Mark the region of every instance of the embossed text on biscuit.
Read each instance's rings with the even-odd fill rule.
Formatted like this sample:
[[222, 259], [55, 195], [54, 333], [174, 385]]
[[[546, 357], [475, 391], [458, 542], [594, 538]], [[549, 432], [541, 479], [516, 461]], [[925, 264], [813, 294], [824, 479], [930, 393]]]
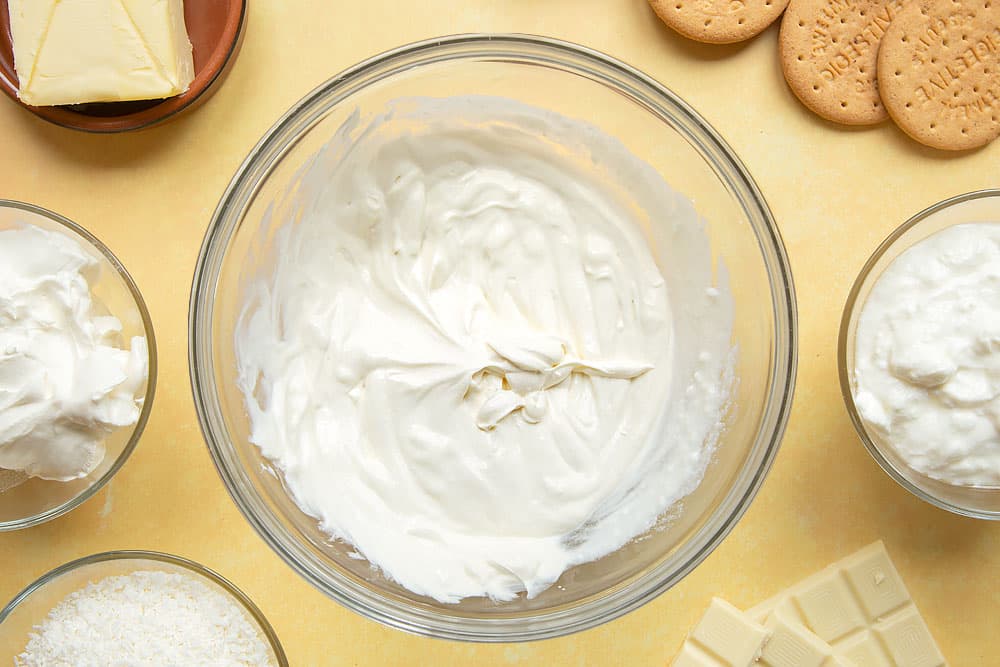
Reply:
[[[891, 0], [882, 6], [858, 32], [852, 35], [847, 44], [830, 57], [820, 71], [821, 78], [827, 82], [832, 82], [851, 70], [853, 64], [864, 57], [872, 50], [877, 49], [880, 41], [893, 17], [905, 6], [905, 0]], [[825, 17], [821, 16], [817, 19], [813, 32], [813, 47], [812, 52], [814, 56], [826, 55], [829, 45], [826, 40], [830, 39], [829, 26], [826, 22]]]
[[[969, 72], [989, 71], [990, 67], [1000, 64], [1000, 27], [995, 27], [983, 36], [966, 36], [967, 46], [947, 62], [932, 69], [927, 77], [914, 88], [913, 97], [920, 104], [936, 102], [945, 109], [948, 116], [969, 117], [990, 112], [1000, 104], [1000, 90], [995, 81], [971, 88], [972, 95], [961, 96], [951, 92]], [[934, 32], [938, 39], [944, 39], [943, 33]], [[920, 39], [931, 36], [926, 32]], [[930, 28], [939, 28], [936, 23]]]

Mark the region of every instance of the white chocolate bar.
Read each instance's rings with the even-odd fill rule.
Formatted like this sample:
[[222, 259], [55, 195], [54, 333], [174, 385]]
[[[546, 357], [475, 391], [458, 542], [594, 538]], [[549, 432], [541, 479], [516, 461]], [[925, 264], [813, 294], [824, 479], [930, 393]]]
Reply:
[[750, 620], [745, 614], [723, 600], [714, 598], [701, 620], [686, 639], [672, 665], [674, 667], [751, 667], [760, 655], [761, 649], [769, 633], [759, 624]]
[[685, 642], [672, 667], [750, 667], [756, 665], [763, 667], [859, 667], [853, 663], [835, 656], [831, 647], [800, 624], [779, 617], [771, 618], [765, 628], [725, 601], [715, 598], [702, 619]]
[[[828, 664], [854, 665], [860, 667], [944, 667], [946, 663], [881, 542], [877, 542], [832, 565], [746, 612], [749, 619], [772, 626], [798, 627], [811, 633], [830, 650], [830, 656], [839, 659], [841, 663], [814, 663], [824, 667]], [[815, 664], [804, 662], [794, 664]]]

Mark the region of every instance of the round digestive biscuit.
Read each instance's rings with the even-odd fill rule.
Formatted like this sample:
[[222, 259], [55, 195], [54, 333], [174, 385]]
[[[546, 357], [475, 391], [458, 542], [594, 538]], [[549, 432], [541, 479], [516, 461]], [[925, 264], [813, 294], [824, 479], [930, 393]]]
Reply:
[[725, 44], [743, 41], [755, 36], [764, 30], [779, 17], [790, 0], [649, 0], [650, 5], [662, 21], [682, 35], [699, 42]]
[[939, 149], [958, 150], [971, 149], [985, 144], [1000, 135], [1000, 0], [914, 0], [893, 22], [885, 35], [878, 59], [880, 90], [888, 112], [900, 128], [919, 142]]
[[779, 39], [780, 58], [784, 75], [791, 90], [806, 107], [825, 119], [848, 125], [870, 125], [884, 121], [888, 116], [880, 99], [876, 73], [877, 56], [880, 42], [894, 17], [903, 9], [907, 0], [792, 0], [782, 21]]

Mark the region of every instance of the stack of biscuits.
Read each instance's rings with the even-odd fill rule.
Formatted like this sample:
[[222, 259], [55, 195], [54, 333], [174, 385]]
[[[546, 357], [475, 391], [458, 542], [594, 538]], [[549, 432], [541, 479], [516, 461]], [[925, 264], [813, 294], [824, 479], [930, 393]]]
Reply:
[[790, 89], [805, 106], [827, 120], [848, 125], [872, 125], [891, 118], [905, 133], [925, 145], [944, 150], [965, 150], [983, 146], [1000, 135], [1000, 0], [648, 0], [662, 21], [684, 36], [707, 43], [731, 43], [753, 38], [784, 13], [780, 29], [779, 48], [783, 72]]

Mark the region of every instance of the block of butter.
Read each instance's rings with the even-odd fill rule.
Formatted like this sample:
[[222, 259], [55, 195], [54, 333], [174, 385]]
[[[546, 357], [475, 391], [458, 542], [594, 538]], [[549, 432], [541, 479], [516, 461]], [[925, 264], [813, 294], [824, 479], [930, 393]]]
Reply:
[[185, 92], [194, 77], [192, 50], [184, 24], [183, 0], [8, 0], [8, 4], [15, 68], [19, 81], [19, 99], [33, 106], [167, 98]]

